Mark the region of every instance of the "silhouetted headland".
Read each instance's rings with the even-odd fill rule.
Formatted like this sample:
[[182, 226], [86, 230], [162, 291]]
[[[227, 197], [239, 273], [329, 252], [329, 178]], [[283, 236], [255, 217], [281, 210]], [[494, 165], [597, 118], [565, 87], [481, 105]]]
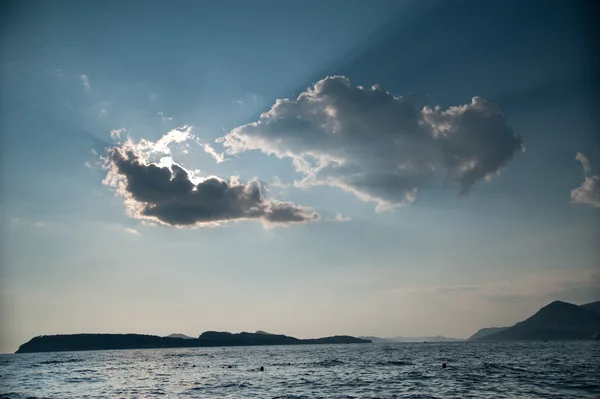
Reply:
[[470, 337], [469, 336], [468, 340], [475, 340], [489, 336], [507, 329], [511, 327], [489, 327], [487, 328], [483, 328], [479, 330], [474, 334]]
[[203, 333], [197, 338], [190, 339], [138, 334], [79, 334], [39, 336], [20, 346], [16, 353], [104, 350], [136, 349], [171, 348], [210, 347], [233, 346], [275, 345], [337, 344], [358, 343], [371, 343], [371, 341], [348, 336], [338, 336], [310, 339], [300, 339], [285, 335], [269, 334], [263, 332], [251, 333], [244, 332], [238, 333], [208, 331]]
[[537, 340], [541, 341], [556, 340], [573, 340], [600, 339], [600, 302], [595, 302], [579, 306], [570, 303], [559, 301], [555, 301], [541, 309], [531, 317], [510, 327], [504, 327], [496, 329], [482, 329], [468, 339], [472, 341], [520, 341]]

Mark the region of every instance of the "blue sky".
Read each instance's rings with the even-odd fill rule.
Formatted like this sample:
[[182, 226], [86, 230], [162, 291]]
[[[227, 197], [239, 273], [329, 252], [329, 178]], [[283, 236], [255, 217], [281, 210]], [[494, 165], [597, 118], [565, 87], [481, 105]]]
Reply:
[[[10, 2], [2, 18], [1, 100], [2, 318], [0, 351], [7, 352], [38, 334], [87, 332], [198, 333], [205, 330], [264, 330], [305, 337], [339, 334], [392, 336], [443, 335], [465, 337], [482, 327], [515, 323], [555, 298], [581, 303], [599, 299], [600, 227], [598, 100], [592, 24], [584, 6], [564, 1], [547, 1], [543, 8], [518, 2], [364, 2], [354, 1], [171, 3], [152, 2], [35, 2], [26, 7]], [[138, 185], [129, 184], [163, 156], [185, 169], [196, 185], [213, 175], [227, 191], [227, 201], [183, 196], [152, 210], [139, 211], [160, 192], [158, 183], [142, 179]], [[445, 126], [459, 131], [443, 146], [421, 137]], [[170, 142], [168, 155], [155, 146], [169, 132], [189, 132], [185, 143]], [[465, 159], [475, 159], [482, 175], [460, 196], [469, 168]], [[198, 200], [209, 219], [199, 219], [198, 207], [182, 209], [181, 204]], [[418, 125], [426, 105], [432, 108], [425, 125]], [[121, 189], [107, 183], [107, 175], [122, 184]], [[204, 149], [207, 144], [214, 148], [215, 158]], [[135, 160], [127, 159], [126, 150], [134, 151]], [[406, 141], [390, 141], [388, 133]]]

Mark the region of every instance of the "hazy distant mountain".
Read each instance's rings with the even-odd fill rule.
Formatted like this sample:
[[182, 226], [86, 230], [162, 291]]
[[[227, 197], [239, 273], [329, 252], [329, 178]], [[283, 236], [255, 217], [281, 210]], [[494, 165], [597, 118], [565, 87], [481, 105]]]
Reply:
[[174, 338], [189, 339], [193, 339], [195, 338], [186, 335], [177, 333], [174, 333], [167, 336], [165, 337], [168, 338]]
[[369, 340], [373, 343], [381, 343], [390, 342], [390, 340], [386, 338], [383, 338], [371, 336], [361, 336], [358, 338], [362, 339]]
[[449, 342], [462, 341], [462, 339], [455, 338], [451, 338], [439, 335], [440, 336], [428, 337], [402, 337], [384, 338], [369, 336], [362, 336], [359, 338], [369, 340], [375, 343], [382, 343], [405, 342]]
[[134, 334], [82, 334], [39, 336], [20, 346], [16, 353], [48, 352], [69, 351], [98, 350], [135, 349], [198, 347], [211, 347], [269, 345], [335, 344], [364, 343], [370, 343], [370, 341], [348, 336], [336, 336], [312, 339], [300, 339], [284, 335], [242, 332], [237, 334], [226, 332], [206, 331], [197, 338], [182, 339], [178, 337], [162, 337], [150, 335]]
[[498, 341], [521, 340], [567, 340], [598, 339], [600, 331], [600, 314], [588, 309], [598, 307], [597, 302], [580, 306], [560, 301], [555, 301], [539, 310], [537, 313], [525, 320], [501, 331], [475, 339], [473, 341]]
[[483, 328], [479, 330], [474, 334], [470, 337], [469, 336], [468, 340], [473, 340], [485, 337], [499, 332], [507, 329], [511, 327], [490, 327], [488, 328]]
[[441, 334], [437, 336], [427, 337], [401, 337], [399, 336], [391, 339], [395, 342], [449, 342], [462, 341], [462, 339], [455, 338], [442, 336]]

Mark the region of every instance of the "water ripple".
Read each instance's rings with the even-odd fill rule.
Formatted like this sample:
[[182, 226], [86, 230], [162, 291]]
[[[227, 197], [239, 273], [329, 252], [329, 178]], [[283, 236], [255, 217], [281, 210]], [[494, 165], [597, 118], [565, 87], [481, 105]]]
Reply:
[[[600, 383], [597, 376], [600, 342], [559, 342], [555, 343], [487, 343], [483, 344], [457, 343], [347, 345], [160, 349], [12, 355], [0, 355], [0, 399], [55, 398], [67, 399], [112, 397], [117, 398], [143, 397], [148, 398], [270, 398], [274, 399], [365, 398], [459, 399], [480, 398], [567, 398], [596, 399], [600, 397]], [[444, 370], [440, 363], [448, 363]]]

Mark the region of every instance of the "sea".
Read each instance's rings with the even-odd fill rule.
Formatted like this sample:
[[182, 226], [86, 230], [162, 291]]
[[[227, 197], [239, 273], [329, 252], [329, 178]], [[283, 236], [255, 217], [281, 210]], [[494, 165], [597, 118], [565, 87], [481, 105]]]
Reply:
[[408, 398], [416, 399], [481, 398], [554, 398], [559, 399], [600, 398], [600, 342], [474, 343], [466, 342], [280, 346], [124, 350], [0, 355], [0, 398], [258, 398], [300, 399], [305, 398]]

